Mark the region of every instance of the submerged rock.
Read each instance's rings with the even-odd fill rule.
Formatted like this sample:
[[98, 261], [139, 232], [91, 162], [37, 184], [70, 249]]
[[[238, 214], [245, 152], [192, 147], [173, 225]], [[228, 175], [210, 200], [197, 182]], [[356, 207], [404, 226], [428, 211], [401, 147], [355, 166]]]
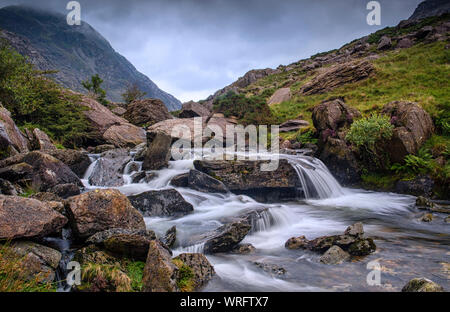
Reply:
[[68, 213], [72, 228], [77, 237], [84, 239], [98, 232], [110, 229], [117, 228], [145, 230], [145, 223], [142, 216], [131, 204], [127, 197], [114, 189], [98, 189], [93, 191], [87, 192], [77, 196], [71, 197], [67, 200], [66, 209]]
[[239, 254], [249, 254], [255, 252], [256, 248], [251, 244], [249, 243], [245, 243], [247, 244], [239, 244], [235, 246], [232, 250], [232, 253]]
[[428, 279], [421, 277], [423, 278], [415, 278], [411, 280], [402, 288], [402, 292], [442, 292], [444, 291], [443, 287], [432, 281]]
[[334, 245], [335, 246], [330, 247], [320, 258], [320, 262], [331, 265], [340, 264], [350, 259], [350, 254], [346, 252], [339, 247]]
[[179, 216], [187, 214], [194, 210], [192, 204], [188, 203], [176, 189], [169, 189], [165, 190], [149, 191], [137, 195], [127, 196], [133, 206], [140, 211], [145, 217], [158, 216]]
[[279, 275], [284, 275], [287, 273], [286, 269], [282, 267], [275, 264], [273, 264], [262, 262], [254, 262], [254, 266], [255, 265], [260, 268], [264, 271], [272, 275], [281, 276]]
[[422, 215], [419, 220], [423, 222], [431, 222], [433, 219], [433, 214], [429, 213], [426, 213]]

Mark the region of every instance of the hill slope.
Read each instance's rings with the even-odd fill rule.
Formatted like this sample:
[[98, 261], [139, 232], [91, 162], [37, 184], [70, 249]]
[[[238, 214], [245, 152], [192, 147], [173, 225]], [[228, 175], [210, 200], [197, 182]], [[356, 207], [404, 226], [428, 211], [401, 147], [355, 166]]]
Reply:
[[58, 70], [59, 72], [54, 75], [54, 79], [65, 87], [80, 92], [84, 92], [81, 82], [98, 73], [104, 81], [104, 87], [110, 100], [115, 101], [121, 101], [121, 95], [129, 83], [136, 83], [142, 91], [146, 92], [148, 97], [157, 98], [163, 101], [169, 110], [178, 110], [181, 106], [181, 102], [171, 95], [161, 90], [148, 77], [137, 71], [133, 65], [125, 58], [114, 50], [105, 38], [104, 38], [88, 24], [84, 22], [79, 26], [68, 26], [64, 15], [21, 6], [11, 6], [0, 9], [0, 29], [8, 31], [1, 36], [7, 38], [15, 49], [25, 56], [41, 70]]

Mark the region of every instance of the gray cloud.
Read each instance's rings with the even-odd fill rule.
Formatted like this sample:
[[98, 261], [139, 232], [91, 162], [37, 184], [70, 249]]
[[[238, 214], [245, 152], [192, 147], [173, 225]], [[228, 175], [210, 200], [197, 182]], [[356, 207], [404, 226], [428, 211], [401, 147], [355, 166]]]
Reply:
[[[201, 99], [232, 82], [250, 69], [272, 67], [293, 62], [319, 52], [337, 48], [352, 40], [388, 26], [396, 25], [400, 20], [408, 18], [422, 0], [381, 0], [382, 18], [382, 26], [369, 26], [366, 22], [368, 0], [322, 0], [318, 1], [288, 0], [132, 0], [125, 1], [115, 0], [95, 1], [91, 0], [80, 0], [82, 11], [82, 19], [88, 22], [106, 38], [117, 51], [129, 59], [139, 70], [147, 75], [162, 88], [184, 101], [191, 99]], [[63, 12], [68, 1], [62, 0], [3, 0], [1, 5], [22, 3]]]

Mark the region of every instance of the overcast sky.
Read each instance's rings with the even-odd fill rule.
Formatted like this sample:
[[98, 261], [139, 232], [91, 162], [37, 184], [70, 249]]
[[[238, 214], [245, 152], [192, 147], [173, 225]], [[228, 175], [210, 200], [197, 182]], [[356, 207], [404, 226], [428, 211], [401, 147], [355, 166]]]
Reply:
[[[338, 48], [344, 44], [382, 28], [395, 25], [401, 20], [409, 17], [422, 0], [381, 0], [381, 26], [369, 26], [366, 22], [368, 0], [125, 0], [80, 0], [82, 19], [90, 24], [110, 42], [114, 49], [123, 55], [139, 70], [151, 79], [162, 89], [174, 95], [182, 101], [203, 99], [217, 90], [231, 83], [251, 69], [265, 68], [269, 67], [274, 68], [281, 64], [285, 65], [310, 56], [316, 53]], [[0, 7], [12, 4], [27, 4], [64, 12], [68, 0], [0, 0]]]

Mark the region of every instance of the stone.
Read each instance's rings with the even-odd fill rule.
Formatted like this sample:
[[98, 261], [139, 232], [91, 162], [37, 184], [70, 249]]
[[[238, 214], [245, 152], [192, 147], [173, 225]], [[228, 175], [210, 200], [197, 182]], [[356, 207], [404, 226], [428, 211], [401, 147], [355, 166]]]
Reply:
[[80, 189], [77, 185], [69, 183], [70, 184], [60, 184], [55, 186], [48, 191], [57, 195], [57, 196], [63, 198], [61, 199], [65, 199], [69, 197], [79, 195], [80, 193]]
[[230, 223], [226, 224], [211, 232], [204, 235], [208, 238], [205, 239], [204, 250], [207, 253], [215, 253], [231, 251], [234, 247], [242, 241], [251, 229], [251, 225], [249, 224], [247, 220], [243, 220]]
[[234, 247], [231, 252], [237, 254], [249, 254], [254, 253], [256, 249], [253, 245], [249, 243], [244, 243], [246, 244], [239, 244]]
[[211, 111], [206, 107], [203, 105], [193, 101], [189, 101], [189, 102], [183, 104], [182, 109], [179, 115], [179, 118], [184, 118], [203, 117], [208, 117], [211, 115]]
[[332, 265], [340, 264], [350, 259], [350, 254], [341, 249], [340, 247], [336, 246], [332, 246], [321, 256], [319, 261], [322, 263]]
[[88, 238], [86, 241], [87, 244], [93, 244], [100, 247], [104, 246], [104, 242], [110, 238], [114, 236], [121, 235], [135, 235], [144, 237], [149, 240], [153, 240], [157, 238], [154, 232], [150, 230], [136, 229], [113, 228], [112, 228], [104, 231], [98, 232]]
[[362, 237], [364, 234], [363, 224], [360, 222], [358, 222], [350, 226], [345, 230], [344, 235], [348, 235], [358, 237]]
[[433, 214], [429, 213], [426, 213], [422, 215], [419, 220], [423, 222], [431, 222], [433, 219]]
[[307, 245], [308, 241], [305, 236], [302, 236], [298, 237], [293, 237], [287, 240], [285, 244], [285, 248], [293, 250], [294, 249], [303, 249], [307, 248]]
[[171, 255], [168, 250], [163, 247], [157, 240], [152, 240], [149, 245], [149, 251], [144, 269], [142, 282], [143, 284], [143, 292], [175, 292], [179, 291], [177, 284], [177, 279], [179, 270], [177, 266], [172, 262]]
[[377, 48], [379, 50], [386, 50], [392, 47], [392, 39], [387, 36], [382, 36], [379, 41]]
[[198, 290], [205, 285], [212, 279], [215, 274], [214, 268], [208, 260], [205, 255], [198, 253], [183, 253], [172, 259], [182, 261], [183, 264], [188, 266], [192, 271], [193, 275], [194, 286], [194, 290]]
[[146, 217], [151, 217], [158, 216], [162, 217], [171, 216], [181, 216], [192, 212], [193, 208], [192, 204], [188, 203], [177, 190], [173, 189], [149, 191], [135, 195], [127, 196], [133, 206], [137, 209]]
[[442, 292], [444, 291], [443, 287], [436, 283], [426, 278], [421, 277], [423, 278], [416, 278], [412, 279], [402, 288], [402, 292]]
[[127, 109], [124, 115], [123, 114], [124, 118], [134, 125], [139, 126], [150, 126], [157, 123], [168, 119], [172, 119], [173, 117], [168, 110], [162, 101], [158, 99], [149, 99], [135, 100], [127, 105]]
[[309, 126], [309, 122], [304, 120], [296, 119], [292, 120], [289, 120], [281, 124], [279, 130], [281, 132], [285, 132], [296, 131], [302, 128], [308, 127]]
[[9, 111], [0, 104], [0, 158], [4, 158], [28, 151], [28, 142], [26, 138], [20, 130], [12, 119]]
[[0, 240], [7, 240], [29, 238], [41, 238], [52, 234], [59, 233], [67, 222], [67, 218], [55, 211], [45, 203], [37, 200], [15, 196], [10, 196], [0, 195]]
[[288, 101], [291, 99], [291, 92], [290, 88], [286, 87], [288, 88], [283, 88], [279, 89], [267, 100], [267, 104], [270, 106], [271, 105], [279, 104], [283, 102]]
[[50, 151], [55, 150], [57, 149], [50, 139], [46, 133], [37, 128], [35, 128], [32, 132], [33, 137], [34, 141], [33, 139], [31, 143], [33, 145], [34, 149], [36, 149], [44, 151]]
[[170, 248], [171, 248], [175, 245], [176, 241], [176, 226], [172, 226], [171, 228], [167, 230], [163, 239], [164, 244], [165, 244]]
[[400, 180], [396, 182], [394, 189], [396, 193], [409, 194], [417, 196], [421, 196], [421, 195], [429, 197], [433, 196], [434, 181], [431, 177], [424, 175], [420, 175], [412, 180]]
[[228, 189], [222, 182], [206, 174], [197, 170], [190, 170], [188, 177], [188, 187], [192, 188], [201, 192], [212, 193], [227, 193]]
[[0, 179], [0, 194], [7, 195], [17, 196], [20, 193], [18, 193], [16, 188], [12, 183], [7, 180], [3, 179]]
[[401, 49], [408, 48], [412, 47], [414, 45], [414, 41], [412, 39], [408, 38], [403, 38], [398, 42], [396, 47]]
[[136, 234], [115, 234], [103, 241], [103, 248], [108, 251], [114, 254], [127, 257], [135, 260], [142, 261], [146, 260], [149, 249], [149, 245], [151, 240], [147, 237], [142, 235]]
[[147, 136], [148, 138], [148, 147], [144, 159], [142, 167], [143, 170], [159, 170], [163, 168], [168, 167], [168, 163], [170, 159], [171, 155], [171, 148], [172, 138], [168, 135], [161, 132], [157, 133], [152, 132], [148, 132]]
[[371, 238], [368, 238], [364, 239], [359, 239], [355, 242], [349, 246], [347, 251], [353, 256], [364, 256], [368, 255], [376, 250], [376, 246], [372, 239]]
[[253, 264], [260, 268], [264, 271], [272, 275], [277, 276], [285, 275], [287, 273], [286, 269], [282, 267], [275, 264], [273, 264], [262, 262], [253, 262]]
[[189, 181], [188, 183], [189, 173], [185, 173], [174, 177], [170, 182], [171, 185], [177, 187], [188, 187]]
[[145, 230], [145, 223], [142, 216], [131, 204], [127, 197], [114, 189], [96, 189], [96, 190], [84, 193], [80, 195], [71, 197], [67, 200], [66, 209], [69, 215], [70, 222], [76, 236], [82, 239], [87, 238], [95, 233], [110, 229], [117, 228]]
[[89, 184], [97, 186], [104, 186], [113, 187], [122, 186], [124, 183], [123, 177], [123, 173], [125, 166], [131, 159], [127, 150], [125, 149], [112, 149], [114, 150], [109, 150], [101, 154], [101, 156], [96, 163], [89, 178]]
[[91, 163], [91, 161], [87, 153], [76, 150], [68, 149], [61, 149], [48, 151], [45, 152], [61, 161], [69, 167], [79, 178], [83, 178], [85, 174]]

